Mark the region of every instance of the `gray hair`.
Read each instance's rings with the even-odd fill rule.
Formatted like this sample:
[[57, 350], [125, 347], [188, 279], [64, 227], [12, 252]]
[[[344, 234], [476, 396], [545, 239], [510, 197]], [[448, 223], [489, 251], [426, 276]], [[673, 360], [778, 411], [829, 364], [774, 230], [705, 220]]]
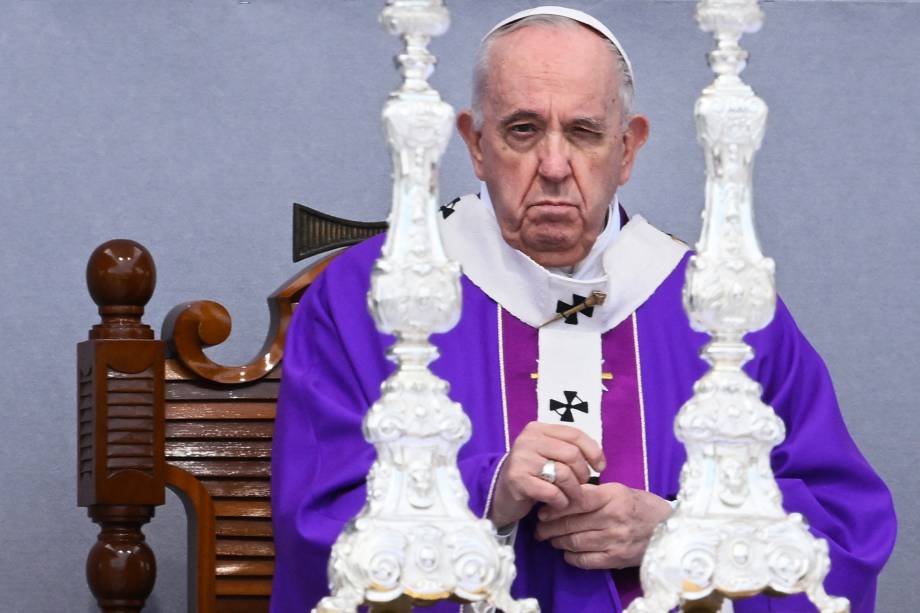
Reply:
[[[591, 28], [567, 17], [556, 15], [532, 15], [510, 23], [494, 31], [484, 38], [477, 51], [474, 64], [472, 106], [474, 125], [480, 129], [483, 121], [482, 108], [482, 100], [485, 93], [488, 75], [491, 48], [495, 41], [525, 27], [534, 25], [559, 29]], [[624, 124], [629, 121], [634, 94], [634, 86], [631, 72], [625, 59], [615, 44], [599, 33], [597, 34], [604, 39], [607, 47], [615, 57], [619, 87], [618, 95], [620, 99]]]

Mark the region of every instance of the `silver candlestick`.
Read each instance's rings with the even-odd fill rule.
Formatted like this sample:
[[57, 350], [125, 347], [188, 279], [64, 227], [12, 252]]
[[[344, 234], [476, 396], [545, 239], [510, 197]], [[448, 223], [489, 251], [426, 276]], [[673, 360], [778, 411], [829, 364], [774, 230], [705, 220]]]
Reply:
[[706, 194], [702, 233], [688, 267], [684, 293], [684, 305], [694, 330], [707, 332], [712, 338], [701, 353], [712, 368], [695, 384], [693, 397], [679, 410], [674, 431], [687, 448], [687, 460], [681, 472], [679, 502], [673, 515], [657, 528], [640, 568], [644, 597], [633, 602], [627, 613], [665, 613], [680, 604], [686, 610], [717, 611], [725, 599], [737, 599], [761, 593], [784, 595], [804, 592], [822, 613], [842, 613], [850, 610], [847, 599], [829, 597], [822, 584], [830, 568], [827, 542], [811, 535], [801, 514], [783, 512], [781, 494], [770, 465], [770, 451], [785, 438], [785, 427], [772, 408], [761, 401], [762, 388], [741, 369], [753, 354], [742, 336], [767, 325], [774, 316], [776, 298], [773, 260], [762, 255], [754, 229], [752, 209], [752, 165], [766, 128], [767, 106], [740, 77], [748, 55], [737, 43], [743, 33], [758, 31], [764, 18], [756, 0], [700, 0], [696, 18], [702, 30], [713, 32], [717, 45], [708, 58], [717, 79], [699, 97], [695, 110], [698, 138], [706, 154]]
[[513, 601], [509, 591], [515, 573], [513, 549], [499, 544], [491, 521], [473, 516], [456, 462], [458, 450], [471, 437], [471, 424], [460, 405], [447, 398], [448, 384], [432, 374], [427, 365], [439, 355], [427, 337], [432, 333], [449, 331], [458, 321], [460, 312], [460, 267], [445, 256], [437, 226], [437, 168], [448, 141], [455, 113], [428, 83], [436, 58], [426, 49], [431, 37], [445, 33], [450, 19], [442, 0], [389, 0], [380, 18], [387, 30], [403, 39], [406, 48], [397, 58], [404, 81], [384, 105], [383, 118], [394, 167], [393, 201], [387, 237], [372, 274], [369, 307], [379, 329], [398, 338], [387, 354], [399, 367], [382, 385], [382, 398], [371, 407], [364, 421], [364, 437], [375, 446], [378, 455], [367, 477], [367, 502], [357, 516], [347, 524], [333, 547], [328, 570], [332, 595], [321, 600], [315, 611], [323, 613], [352, 613], [363, 603], [380, 610], [407, 611], [411, 606], [447, 599], [475, 603], [478, 609], [497, 607], [509, 613], [538, 612], [536, 600]]

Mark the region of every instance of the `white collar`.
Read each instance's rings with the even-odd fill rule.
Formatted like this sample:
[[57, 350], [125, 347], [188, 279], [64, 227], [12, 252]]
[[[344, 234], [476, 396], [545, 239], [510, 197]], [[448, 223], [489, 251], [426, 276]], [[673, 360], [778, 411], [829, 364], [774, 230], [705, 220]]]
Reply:
[[[484, 200], [474, 195], [465, 196], [449, 206], [451, 214], [442, 216], [440, 227], [447, 256], [459, 263], [467, 277], [490, 297], [519, 319], [534, 327], [540, 326], [553, 317], [560, 303], [573, 304], [575, 296], [588, 297], [592, 291], [602, 291], [608, 296], [603, 306], [596, 307], [591, 317], [578, 317], [582, 330], [606, 331], [621, 322], [645, 301], [678, 264], [686, 251], [686, 246], [651, 226], [638, 214], [620, 229], [618, 211], [613, 212], [606, 227], [617, 229], [596, 250], [604, 275], [593, 278], [574, 278], [547, 270], [523, 253], [509, 246], [502, 237], [487, 191], [483, 185]], [[567, 325], [561, 320], [550, 325], [557, 326]]]

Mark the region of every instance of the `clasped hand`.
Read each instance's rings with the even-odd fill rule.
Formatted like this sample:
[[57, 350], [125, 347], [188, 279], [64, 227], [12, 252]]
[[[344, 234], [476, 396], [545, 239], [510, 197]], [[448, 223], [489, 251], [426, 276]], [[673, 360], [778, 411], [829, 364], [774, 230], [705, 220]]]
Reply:
[[[548, 540], [552, 546], [565, 552], [565, 560], [574, 566], [587, 569], [631, 567], [640, 563], [654, 528], [671, 513], [671, 504], [656, 495], [617, 483], [589, 484], [590, 468], [598, 472], [604, 471], [606, 461], [598, 444], [580, 430], [566, 426], [531, 422], [515, 441], [501, 469], [496, 485], [490, 517], [497, 526], [508, 525], [526, 516], [536, 503], [547, 505], [539, 511], [536, 538], [542, 541]], [[539, 476], [543, 466], [549, 460], [556, 462], [556, 481], [550, 484]]]

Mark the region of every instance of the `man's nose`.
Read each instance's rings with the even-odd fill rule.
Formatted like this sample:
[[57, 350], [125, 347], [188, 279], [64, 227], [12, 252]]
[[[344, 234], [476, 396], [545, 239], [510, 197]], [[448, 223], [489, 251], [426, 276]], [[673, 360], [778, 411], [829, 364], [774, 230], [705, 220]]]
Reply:
[[562, 182], [571, 175], [570, 153], [568, 144], [561, 134], [551, 132], [544, 138], [539, 150], [539, 163], [538, 172], [541, 177], [552, 182]]

